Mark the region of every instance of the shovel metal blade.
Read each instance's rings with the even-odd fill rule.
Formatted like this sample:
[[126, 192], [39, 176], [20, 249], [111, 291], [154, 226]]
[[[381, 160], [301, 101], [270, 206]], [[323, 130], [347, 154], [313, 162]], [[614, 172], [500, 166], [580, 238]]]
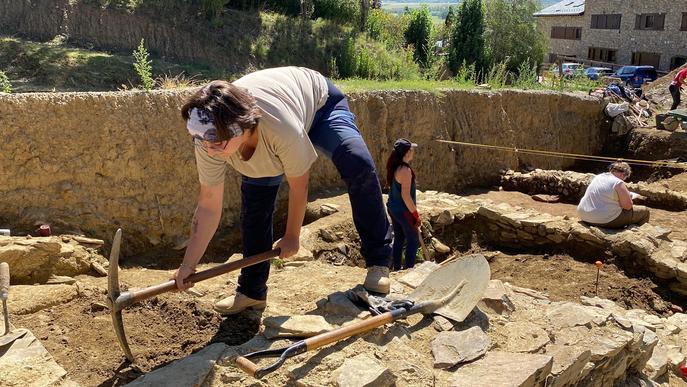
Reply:
[[481, 300], [490, 280], [490, 267], [484, 256], [479, 253], [458, 258], [452, 262], [433, 271], [425, 279], [408, 297], [415, 302], [422, 302], [440, 299], [453, 291], [460, 282], [464, 280], [465, 284], [458, 294], [444, 306], [433, 312], [456, 322], [462, 322]]

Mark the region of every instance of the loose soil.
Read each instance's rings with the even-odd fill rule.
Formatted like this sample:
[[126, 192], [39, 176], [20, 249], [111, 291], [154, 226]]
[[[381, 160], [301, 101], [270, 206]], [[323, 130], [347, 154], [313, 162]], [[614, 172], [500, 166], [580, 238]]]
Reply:
[[[566, 255], [537, 255], [500, 253], [494, 257], [490, 264], [492, 272], [492, 279], [498, 279], [515, 285], [540, 291], [546, 293], [552, 301], [565, 301], [580, 302], [580, 296], [593, 297], [597, 295], [596, 284], [597, 269], [593, 263], [579, 262]], [[613, 300], [619, 305], [627, 309], [642, 309], [658, 315], [667, 315], [670, 310], [671, 303], [664, 300], [659, 293], [659, 287], [647, 278], [641, 279], [629, 278], [613, 263], [603, 265], [599, 272], [598, 297]]]

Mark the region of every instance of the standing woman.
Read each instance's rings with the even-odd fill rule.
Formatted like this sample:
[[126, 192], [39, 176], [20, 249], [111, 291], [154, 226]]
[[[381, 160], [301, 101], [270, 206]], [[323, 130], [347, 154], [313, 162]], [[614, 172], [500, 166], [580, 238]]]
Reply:
[[393, 150], [387, 161], [386, 170], [387, 184], [390, 189], [387, 204], [388, 211], [391, 217], [394, 233], [394, 240], [392, 248], [393, 270], [401, 270], [401, 259], [404, 242], [407, 242], [405, 260], [403, 268], [408, 269], [414, 266], [419, 244], [419, 235], [418, 231], [421, 223], [416, 204], [416, 195], [415, 174], [409, 163], [413, 158], [417, 145], [404, 138], [400, 138], [394, 144]]

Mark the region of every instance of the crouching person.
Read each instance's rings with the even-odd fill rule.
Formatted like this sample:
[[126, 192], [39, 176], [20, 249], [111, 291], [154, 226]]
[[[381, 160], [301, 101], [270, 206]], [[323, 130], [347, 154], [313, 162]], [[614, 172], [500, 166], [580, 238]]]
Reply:
[[615, 162], [609, 167], [609, 171], [595, 176], [586, 191], [577, 208], [577, 214], [584, 222], [595, 226], [607, 228], [622, 228], [628, 225], [646, 223], [650, 217], [649, 209], [643, 206], [633, 205], [633, 197], [640, 196], [630, 192], [624, 182], [631, 175], [631, 169], [626, 162]]

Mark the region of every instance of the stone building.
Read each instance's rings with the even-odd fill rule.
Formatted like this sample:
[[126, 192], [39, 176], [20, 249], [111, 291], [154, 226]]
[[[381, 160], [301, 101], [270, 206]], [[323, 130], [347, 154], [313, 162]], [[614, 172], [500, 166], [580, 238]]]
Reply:
[[535, 13], [541, 30], [549, 39], [549, 54], [545, 61], [552, 62], [556, 55], [561, 55], [609, 63], [617, 66], [624, 65], [653, 65], [659, 70], [666, 71], [671, 70], [687, 62], [687, 0], [565, 0]]

